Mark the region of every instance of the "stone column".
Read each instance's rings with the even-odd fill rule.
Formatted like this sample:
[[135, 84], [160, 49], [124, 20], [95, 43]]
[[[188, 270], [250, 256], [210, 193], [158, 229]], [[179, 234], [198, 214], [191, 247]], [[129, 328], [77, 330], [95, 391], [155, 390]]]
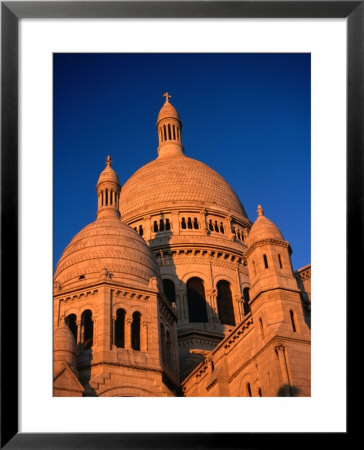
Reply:
[[151, 220], [150, 216], [145, 216], [143, 219], [143, 232], [144, 230], [143, 238], [147, 241], [149, 241], [151, 238]]
[[173, 211], [171, 217], [171, 231], [173, 234], [174, 235], [178, 235], [180, 234], [180, 230], [179, 215], [177, 211]]
[[125, 347], [126, 349], [130, 349], [132, 347], [131, 344], [131, 328], [132, 320], [131, 318], [127, 318], [125, 322]]
[[188, 322], [188, 310], [187, 297], [186, 290], [184, 289], [176, 289], [177, 314], [178, 318], [178, 319], [182, 321], [183, 322]]
[[206, 235], [208, 234], [208, 230], [207, 219], [206, 220], [207, 215], [207, 211], [204, 209], [200, 212], [201, 218], [201, 224], [202, 230]]
[[112, 335], [111, 344], [111, 348], [115, 348], [116, 346], [115, 332], [116, 324], [116, 315], [112, 315]]
[[79, 321], [76, 321], [77, 327], [77, 341], [76, 343], [78, 347], [82, 342], [82, 331], [81, 320], [77, 320]]
[[141, 340], [140, 347], [141, 351], [146, 352], [148, 351], [148, 346], [149, 348], [148, 341], [148, 324], [147, 322], [143, 322], [141, 325], [141, 337], [140, 335]]
[[207, 302], [209, 306], [208, 311], [208, 321], [213, 324], [219, 323], [218, 309], [217, 306], [217, 293], [216, 289], [211, 289], [206, 291]]
[[285, 355], [285, 348], [283, 344], [278, 344], [275, 346], [275, 350], [278, 356], [280, 369], [284, 386], [285, 396], [290, 398], [291, 394], [290, 385]]
[[238, 314], [239, 316], [239, 321], [241, 321], [243, 320], [245, 315], [244, 312], [244, 299], [242, 295], [234, 295], [234, 299], [237, 305]]

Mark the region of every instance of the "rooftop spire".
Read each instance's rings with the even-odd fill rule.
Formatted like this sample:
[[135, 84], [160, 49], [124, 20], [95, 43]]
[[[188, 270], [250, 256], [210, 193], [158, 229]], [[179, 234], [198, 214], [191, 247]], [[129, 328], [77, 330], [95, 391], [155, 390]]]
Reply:
[[184, 150], [182, 145], [181, 136], [182, 123], [176, 110], [169, 100], [171, 96], [167, 91], [162, 95], [165, 97], [165, 101], [159, 113], [157, 120], [157, 127], [159, 142], [158, 153], [159, 157], [172, 157], [184, 155]]
[[264, 211], [261, 205], [258, 205], [257, 210], [256, 212], [258, 213], [258, 217], [260, 216], [264, 216]]
[[112, 161], [110, 156], [107, 156], [106, 161], [106, 167], [101, 173], [98, 180], [96, 188], [97, 192], [98, 200], [98, 205], [97, 218], [113, 217], [120, 218], [119, 207], [119, 201], [121, 186], [117, 174], [111, 166]]

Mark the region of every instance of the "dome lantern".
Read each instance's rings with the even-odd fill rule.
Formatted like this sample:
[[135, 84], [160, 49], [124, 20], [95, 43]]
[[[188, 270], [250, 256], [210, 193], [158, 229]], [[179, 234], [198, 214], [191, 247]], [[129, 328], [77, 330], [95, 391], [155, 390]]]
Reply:
[[112, 161], [109, 155], [106, 159], [106, 167], [101, 173], [98, 180], [96, 188], [97, 192], [98, 200], [98, 205], [97, 218], [113, 217], [120, 218], [119, 205], [119, 201], [121, 186], [118, 177], [116, 173], [111, 166]]
[[184, 150], [182, 145], [181, 134], [182, 124], [175, 108], [168, 100], [172, 97], [167, 92], [162, 95], [165, 97], [165, 102], [160, 111], [157, 120], [157, 127], [159, 143], [158, 152], [159, 157], [172, 156], [180, 156], [184, 154]]

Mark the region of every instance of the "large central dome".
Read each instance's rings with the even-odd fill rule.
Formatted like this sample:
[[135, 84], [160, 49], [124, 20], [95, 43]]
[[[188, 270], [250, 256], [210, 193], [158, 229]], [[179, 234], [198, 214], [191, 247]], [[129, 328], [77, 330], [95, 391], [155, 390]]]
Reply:
[[173, 157], [160, 157], [139, 169], [125, 184], [121, 189], [120, 210], [122, 219], [126, 220], [137, 214], [160, 209], [170, 206], [193, 207], [212, 207], [247, 217], [244, 209], [236, 194], [226, 181], [216, 172], [205, 164], [181, 154]]

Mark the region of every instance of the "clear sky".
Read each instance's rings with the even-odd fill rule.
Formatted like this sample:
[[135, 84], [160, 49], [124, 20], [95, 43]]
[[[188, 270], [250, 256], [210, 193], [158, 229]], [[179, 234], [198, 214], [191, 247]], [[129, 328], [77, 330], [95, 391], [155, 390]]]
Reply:
[[182, 121], [182, 140], [186, 155], [204, 162], [225, 178], [238, 195], [251, 221], [255, 221], [257, 205], [262, 204], [266, 216], [278, 226], [293, 248], [292, 261], [294, 270], [310, 263], [310, 223], [311, 103], [310, 54], [228, 54], [224, 53], [194, 54], [54, 54], [54, 266], [73, 236], [89, 223], [96, 219], [97, 201], [95, 188], [99, 174], [104, 169], [106, 156], [110, 154], [122, 185], [139, 168], [157, 157], [158, 138], [155, 125], [158, 113], [164, 101], [162, 94], [167, 91], [172, 95], [170, 101], [176, 108]]

